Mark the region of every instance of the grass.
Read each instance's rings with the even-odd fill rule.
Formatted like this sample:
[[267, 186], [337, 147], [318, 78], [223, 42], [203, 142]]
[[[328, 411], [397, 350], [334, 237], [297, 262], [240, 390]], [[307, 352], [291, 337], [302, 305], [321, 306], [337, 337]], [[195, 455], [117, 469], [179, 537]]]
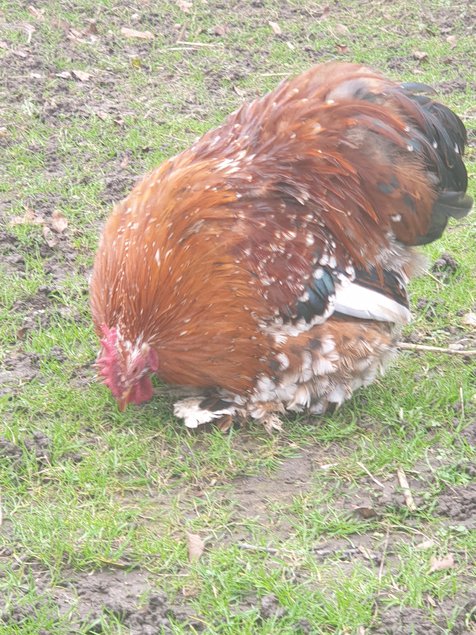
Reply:
[[[95, 383], [91, 367], [97, 347], [88, 310], [87, 279], [102, 221], [137, 176], [183, 148], [243, 101], [274, 87], [281, 78], [327, 59], [353, 60], [374, 65], [397, 79], [427, 82], [443, 89], [442, 99], [463, 116], [473, 140], [467, 157], [474, 195], [474, 40], [469, 29], [471, 8], [461, 2], [330, 3], [327, 10], [313, 2], [206, 3], [195, 0], [185, 12], [180, 3], [49, 2], [38, 8], [0, 0], [0, 51], [7, 94], [3, 106], [0, 206], [2, 215], [0, 287], [0, 378], [14, 378], [0, 390], [0, 481], [3, 515], [0, 538], [1, 635], [28, 635], [99, 632], [112, 635], [131, 632], [120, 613], [102, 606], [99, 597], [95, 614], [86, 615], [77, 597], [66, 608], [57, 601], [68, 578], [74, 590], [100, 572], [143, 572], [148, 584], [138, 588], [139, 603], [146, 607], [149, 596], [162, 589], [175, 612], [167, 617], [171, 633], [365, 633], [386, 623], [391, 607], [407, 608], [449, 634], [474, 582], [474, 517], [448, 519], [437, 514], [440, 497], [468, 489], [474, 481], [475, 450], [464, 430], [474, 423], [476, 408], [474, 365], [461, 358], [431, 354], [402, 354], [386, 376], [334, 414], [312, 424], [296, 417], [274, 438], [253, 425], [225, 436], [217, 431], [190, 433], [174, 420], [168, 396], [119, 414], [105, 388]], [[475, 215], [451, 227], [442, 240], [425, 249], [431, 263], [446, 251], [457, 260], [457, 270], [440, 279], [425, 275], [411, 285], [415, 320], [405, 334], [442, 347], [457, 339], [469, 347], [475, 336], [462, 317], [476, 308]], [[68, 219], [68, 227], [54, 248], [46, 247], [42, 225], [8, 224], [29, 209], [47, 219], [56, 208]], [[411, 513], [403, 502], [395, 474], [399, 466], [406, 470], [418, 509]], [[186, 532], [200, 533], [207, 546], [199, 562], [188, 562]], [[122, 25], [155, 33], [154, 41], [129, 40], [120, 34]], [[455, 567], [430, 573], [432, 558], [440, 559], [454, 553]], [[75, 69], [91, 74], [87, 81], [60, 76]], [[269, 22], [278, 22], [283, 34], [274, 34]], [[188, 47], [176, 43], [187, 40], [204, 45]], [[429, 55], [419, 62], [414, 51]], [[189, 622], [180, 617], [185, 606]]]

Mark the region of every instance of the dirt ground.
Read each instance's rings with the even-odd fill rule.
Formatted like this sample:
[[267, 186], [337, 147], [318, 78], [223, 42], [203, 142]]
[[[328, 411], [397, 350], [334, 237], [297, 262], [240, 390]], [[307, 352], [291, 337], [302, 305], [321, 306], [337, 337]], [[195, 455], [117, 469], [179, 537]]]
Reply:
[[[60, 585], [53, 581], [47, 571], [34, 563], [20, 560], [17, 567], [26, 566], [39, 594], [45, 597], [45, 605], [57, 606], [61, 615], [71, 615], [71, 635], [87, 627], [87, 633], [103, 633], [101, 618], [105, 615], [113, 616], [130, 630], [131, 635], [155, 635], [159, 633], [174, 633], [174, 625], [181, 625], [191, 632], [203, 632], [205, 623], [184, 600], [170, 603], [165, 592], [158, 592], [147, 572], [141, 569], [119, 570], [113, 567], [82, 573], [66, 569]], [[313, 472], [331, 460], [334, 452], [340, 452], [337, 444], [324, 453], [317, 448], [310, 448], [298, 457], [286, 460], [272, 476], [249, 476], [236, 479], [220, 494], [225, 498], [232, 498], [234, 506], [233, 519], [238, 521], [251, 515], [258, 521], [270, 522], [269, 511], [274, 505], [289, 504], [298, 495], [308, 492]], [[442, 635], [449, 614], [455, 617], [451, 635], [468, 635], [475, 631], [469, 626], [476, 618], [476, 596], [469, 579], [461, 582], [461, 591], [457, 599], [442, 600], [434, 610], [431, 622], [425, 610], [409, 607], [384, 609], [377, 627], [368, 632], [378, 635]], [[321, 562], [336, 556], [341, 567], [350, 567], [360, 560], [378, 568], [385, 561], [385, 567], [391, 567], [394, 558], [393, 545], [406, 536], [395, 530], [386, 536], [367, 534], [325, 540], [314, 550], [316, 559]], [[388, 509], [405, 509], [406, 501], [396, 478], [377, 484], [369, 477], [340, 498], [339, 505], [350, 515], [366, 519], [378, 516]], [[442, 519], [443, 525], [457, 525], [469, 531], [476, 531], [476, 483], [463, 487], [449, 488], [441, 493], [434, 513]], [[241, 611], [258, 606], [263, 619], [286, 615], [276, 595], [269, 594], [262, 597], [250, 596], [237, 607]], [[41, 603], [18, 607], [0, 615], [0, 624], [13, 627], [45, 608]], [[49, 459], [51, 440], [38, 431], [24, 441], [25, 446], [36, 454], [39, 465]], [[422, 504], [421, 494], [428, 488], [432, 478], [430, 470], [423, 464], [418, 467], [419, 478], [411, 478], [409, 482], [416, 505]], [[7, 458], [18, 465], [22, 459], [23, 449], [0, 437], [0, 459]], [[272, 520], [276, 538], [285, 540], [292, 528], [277, 513]], [[240, 541], [244, 549], [255, 548], [246, 541], [251, 538], [246, 530], [241, 536], [235, 530], [232, 541]], [[317, 632], [307, 620], [300, 620], [297, 632], [305, 634]], [[0, 548], [0, 561], [11, 558], [12, 550]], [[474, 443], [475, 422], [466, 432], [469, 443]], [[476, 475], [474, 464], [466, 464], [460, 468]], [[198, 498], [206, 492], [196, 488], [191, 494]], [[67, 460], [80, 461], [82, 456], [68, 456]], [[159, 503], [167, 506], [169, 497], [165, 496]]]

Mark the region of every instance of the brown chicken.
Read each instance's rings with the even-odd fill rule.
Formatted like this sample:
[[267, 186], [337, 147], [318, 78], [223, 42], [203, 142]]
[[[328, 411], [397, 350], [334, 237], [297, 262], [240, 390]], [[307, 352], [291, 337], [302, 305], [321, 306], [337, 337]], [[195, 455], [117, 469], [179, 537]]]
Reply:
[[413, 247], [439, 239], [450, 217], [461, 218], [469, 212], [472, 202], [466, 194], [467, 176], [462, 157], [466, 140], [465, 126], [453, 112], [421, 93], [431, 90], [420, 84], [398, 85], [361, 65], [333, 63], [314, 67], [230, 115], [222, 126], [205, 134], [188, 149], [149, 173], [114, 210], [105, 226], [96, 257], [91, 285], [93, 320], [102, 345], [97, 365], [120, 407], [152, 398], [151, 374], [165, 382], [193, 389], [193, 395], [176, 403], [174, 412], [191, 427], [228, 415], [250, 416], [270, 427], [279, 425], [279, 414], [286, 410], [322, 413], [332, 404], [341, 404], [356, 388], [371, 383], [393, 355], [399, 328], [410, 319], [406, 289], [409, 278], [421, 268], [421, 258]]

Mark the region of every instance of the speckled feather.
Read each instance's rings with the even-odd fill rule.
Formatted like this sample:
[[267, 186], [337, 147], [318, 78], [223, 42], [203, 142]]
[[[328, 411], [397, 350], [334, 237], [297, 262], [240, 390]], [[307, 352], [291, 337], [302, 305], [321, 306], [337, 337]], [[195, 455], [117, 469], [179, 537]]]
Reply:
[[[133, 348], [144, 342], [158, 354], [158, 376], [167, 383], [217, 389], [257, 413], [268, 381], [279, 386], [279, 355], [288, 357], [300, 391], [310, 381], [312, 396], [296, 400], [317, 410], [330, 401], [340, 403], [361, 382], [360, 340], [366, 339], [368, 377], [382, 364], [391, 348], [391, 331], [409, 318], [405, 285], [419, 263], [410, 246], [439, 238], [449, 217], [467, 214], [472, 203], [466, 195], [466, 174], [462, 160], [465, 138], [464, 126], [451, 111], [359, 65], [329, 64], [315, 67], [232, 114], [222, 126], [207, 133], [188, 149], [147, 175], [116, 208], [106, 224], [96, 258], [91, 287], [93, 316], [99, 334], [114, 327]], [[337, 348], [330, 372], [312, 371], [327, 366], [311, 360], [319, 353], [310, 351], [307, 343], [330, 331]], [[285, 399], [278, 389], [272, 400], [276, 412], [297, 406], [295, 395]], [[351, 339], [345, 354], [339, 349], [345, 332]], [[331, 399], [341, 376], [339, 399]]]

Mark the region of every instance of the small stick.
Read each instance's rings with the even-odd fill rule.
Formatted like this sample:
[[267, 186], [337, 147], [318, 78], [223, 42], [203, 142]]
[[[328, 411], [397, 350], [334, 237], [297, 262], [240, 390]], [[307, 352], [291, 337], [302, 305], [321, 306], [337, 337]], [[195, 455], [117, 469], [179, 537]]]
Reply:
[[181, 46], [179, 47], [168, 47], [165, 49], [169, 52], [182, 51], [186, 51], [190, 49], [192, 47]]
[[461, 407], [461, 414], [463, 419], [465, 418], [465, 414], [464, 395], [463, 388], [461, 385], [459, 388], [460, 399]]
[[179, 34], [178, 35], [176, 42], [179, 41], [181, 41], [183, 36], [184, 36], [185, 30], [185, 22], [182, 26], [182, 27]]
[[181, 45], [189, 46], [202, 47], [207, 47], [216, 48], [217, 46], [216, 44], [212, 43], [196, 42], [180, 40], [176, 40], [176, 44]]
[[268, 72], [264, 73], [261, 73], [260, 76], [263, 77], [285, 77], [290, 75], [290, 73], [282, 72]]
[[455, 355], [468, 356], [476, 356], [476, 349], [462, 350], [457, 350], [448, 348], [425, 345], [416, 344], [405, 342], [398, 342], [397, 345], [399, 349], [403, 350], [416, 351], [439, 352], [447, 354]]
[[[269, 547], [264, 547], [242, 542], [237, 543], [237, 547], [244, 550], [257, 551], [268, 553], [274, 555], [302, 556], [310, 553], [306, 551], [292, 551], [284, 548], [280, 549]], [[317, 556], [324, 557], [337, 553], [341, 553], [344, 557], [353, 555], [359, 551], [358, 548], [354, 548], [342, 549], [344, 550], [327, 548], [318, 549], [314, 548], [310, 552]]]
[[429, 277], [442, 287], [445, 287], [446, 285], [429, 271], [427, 271], [426, 274]]
[[264, 547], [248, 544], [250, 543], [238, 543], [237, 545], [239, 549], [255, 551], [260, 551], [268, 553], [273, 554], [273, 555], [278, 553], [278, 549], [269, 547]]
[[385, 485], [379, 481], [376, 477], [375, 478], [362, 462], [357, 462], [357, 463], [367, 474], [371, 479], [376, 484], [383, 489], [385, 489]]
[[383, 550], [382, 556], [379, 568], [378, 577], [378, 581], [380, 584], [383, 574], [384, 565], [388, 547], [389, 539], [389, 530], [387, 526], [387, 528], [386, 535]]
[[237, 543], [237, 547], [244, 550], [259, 551], [275, 555], [277, 555], [281, 553], [285, 553], [293, 555], [297, 555], [297, 553], [289, 550], [283, 549], [280, 550], [276, 548], [270, 547], [264, 547], [241, 542]]
[[407, 506], [410, 511], [416, 511], [417, 508], [413, 498], [409, 484], [405, 473], [402, 468], [397, 468], [397, 474], [398, 480], [404, 494], [405, 500]]

